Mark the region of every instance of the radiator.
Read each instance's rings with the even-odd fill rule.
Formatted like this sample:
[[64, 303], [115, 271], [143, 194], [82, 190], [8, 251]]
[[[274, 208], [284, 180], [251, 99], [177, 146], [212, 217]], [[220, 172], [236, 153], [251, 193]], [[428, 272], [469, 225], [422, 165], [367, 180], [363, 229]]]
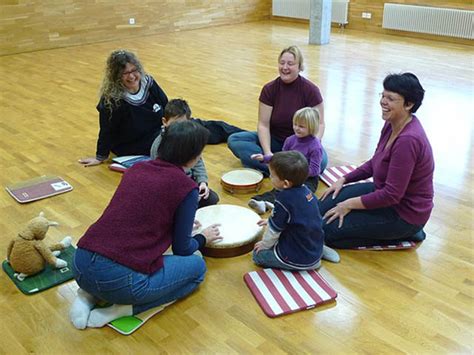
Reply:
[[414, 32], [470, 39], [474, 39], [474, 30], [473, 26], [474, 16], [474, 11], [455, 9], [430, 7], [387, 3], [385, 2], [383, 16], [382, 28]]
[[[309, 19], [310, 9], [310, 0], [273, 0], [272, 12], [273, 16], [277, 16], [294, 18], [305, 19]], [[337, 23], [344, 25], [348, 23], [348, 5], [351, 0], [332, 0], [332, 6], [331, 21]]]

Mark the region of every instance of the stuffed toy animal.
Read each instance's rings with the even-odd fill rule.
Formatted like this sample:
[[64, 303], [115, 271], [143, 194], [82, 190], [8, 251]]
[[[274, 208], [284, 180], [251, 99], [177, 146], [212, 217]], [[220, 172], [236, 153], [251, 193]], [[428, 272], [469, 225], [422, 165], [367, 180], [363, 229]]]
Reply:
[[7, 252], [7, 259], [15, 273], [15, 277], [22, 282], [25, 277], [39, 273], [45, 268], [47, 263], [56, 268], [62, 268], [67, 266], [67, 262], [56, 257], [62, 250], [71, 245], [72, 238], [68, 236], [58, 243], [48, 247], [43, 241], [50, 226], [57, 226], [57, 222], [50, 221], [44, 217], [44, 213], [42, 211], [39, 216], [34, 218], [27, 224], [26, 228], [19, 233], [17, 237], [10, 242]]

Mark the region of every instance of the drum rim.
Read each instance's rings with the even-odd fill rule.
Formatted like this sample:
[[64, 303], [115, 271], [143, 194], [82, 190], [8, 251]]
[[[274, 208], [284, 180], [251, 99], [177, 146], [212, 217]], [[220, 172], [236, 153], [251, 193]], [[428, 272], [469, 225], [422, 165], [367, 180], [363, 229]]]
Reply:
[[[210, 245], [206, 245], [204, 248], [208, 249], [219, 250], [238, 249], [240, 248], [245, 249], [245, 246], [249, 244], [254, 244], [263, 234], [264, 230], [264, 226], [259, 226], [258, 231], [254, 236], [244, 241], [241, 241], [233, 244], [229, 248], [229, 244], [223, 244], [219, 242], [215, 243], [211, 243]], [[234, 209], [240, 209], [252, 212], [256, 214], [255, 212], [248, 208], [243, 206], [228, 203], [226, 204], [222, 204], [207, 206], [200, 209], [201, 211], [206, 210], [210, 210], [223, 207], [228, 206]]]
[[[241, 168], [237, 169], [234, 169], [227, 172], [222, 175], [220, 181], [221, 179], [221, 184], [227, 186], [238, 189], [241, 188], [247, 188], [256, 186], [262, 182], [264, 178], [264, 177], [263, 173], [255, 169], [249, 168]], [[223, 179], [226, 174], [236, 171], [250, 171], [256, 173], [256, 174], [260, 179], [257, 181], [253, 183], [249, 184], [241, 184], [237, 185], [227, 182]]]

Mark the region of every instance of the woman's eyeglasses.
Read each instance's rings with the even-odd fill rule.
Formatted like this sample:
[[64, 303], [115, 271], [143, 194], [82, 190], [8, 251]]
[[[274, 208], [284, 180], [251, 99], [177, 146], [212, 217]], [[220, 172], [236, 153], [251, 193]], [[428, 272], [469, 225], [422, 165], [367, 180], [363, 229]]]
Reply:
[[140, 69], [136, 68], [135, 69], [130, 71], [124, 72], [122, 73], [122, 77], [126, 77], [132, 74], [135, 74], [139, 72], [139, 70]]
[[382, 92], [383, 93], [379, 93], [380, 98], [381, 100], [384, 99], [390, 103], [400, 101], [404, 99], [400, 98], [397, 98], [390, 95], [386, 95]]

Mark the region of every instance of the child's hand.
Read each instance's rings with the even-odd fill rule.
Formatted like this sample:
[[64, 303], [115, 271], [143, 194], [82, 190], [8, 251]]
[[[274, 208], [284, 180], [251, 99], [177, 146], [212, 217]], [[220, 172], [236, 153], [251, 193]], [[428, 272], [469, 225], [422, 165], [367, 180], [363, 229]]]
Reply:
[[262, 219], [258, 221], [257, 224], [259, 226], [266, 226], [268, 224], [268, 220], [266, 219]]
[[251, 159], [261, 161], [265, 160], [264, 159], [264, 155], [262, 154], [252, 154], [251, 157]]
[[261, 251], [261, 250], [265, 250], [266, 249], [263, 245], [263, 241], [258, 241], [260, 242], [255, 243], [254, 248], [254, 252], [257, 253]]
[[209, 192], [210, 194], [209, 187], [208, 189], [207, 183], [203, 182], [202, 181], [199, 185], [199, 199], [207, 199], [209, 196]]

